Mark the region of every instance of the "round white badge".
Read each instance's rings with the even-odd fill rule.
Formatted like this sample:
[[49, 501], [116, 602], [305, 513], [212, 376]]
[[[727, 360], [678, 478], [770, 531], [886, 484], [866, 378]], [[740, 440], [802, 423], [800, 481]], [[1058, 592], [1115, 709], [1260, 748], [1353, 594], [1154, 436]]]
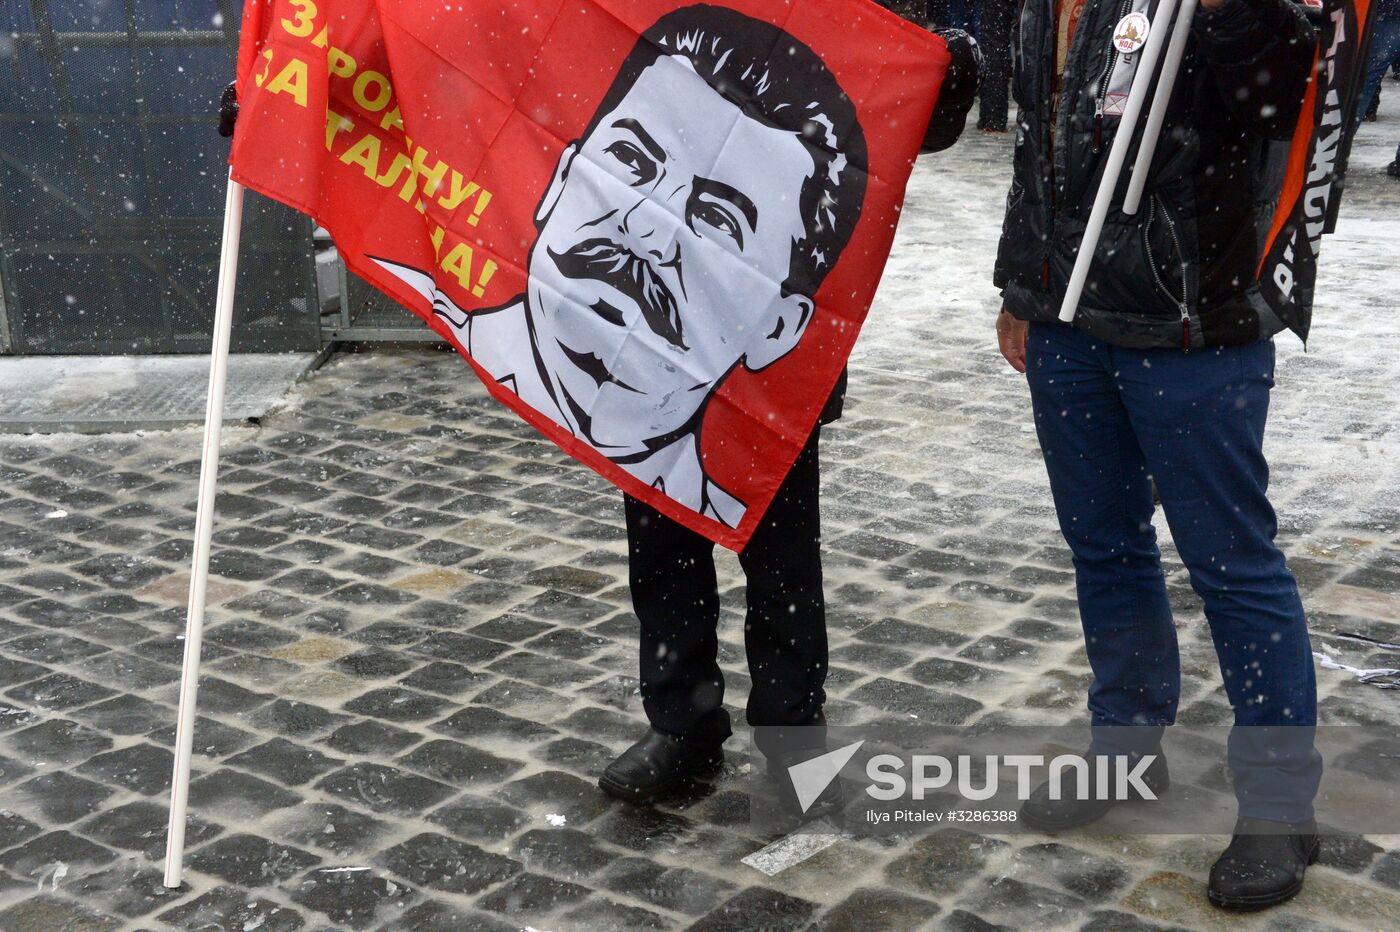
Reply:
[[1132, 12], [1123, 18], [1115, 28], [1112, 41], [1115, 47], [1120, 53], [1129, 54], [1137, 51], [1146, 43], [1151, 25], [1146, 15], [1140, 12]]

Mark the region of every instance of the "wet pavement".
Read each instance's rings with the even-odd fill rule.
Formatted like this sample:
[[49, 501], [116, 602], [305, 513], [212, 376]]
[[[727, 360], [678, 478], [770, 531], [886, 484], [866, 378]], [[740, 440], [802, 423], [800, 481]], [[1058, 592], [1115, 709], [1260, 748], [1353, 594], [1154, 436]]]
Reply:
[[[0, 930], [171, 929], [911, 929], [1400, 928], [1400, 838], [1331, 838], [1298, 900], [1270, 914], [1230, 918], [1205, 903], [1205, 875], [1223, 837], [982, 837], [953, 828], [896, 841], [843, 839], [771, 877], [740, 861], [770, 841], [749, 832], [743, 774], [733, 765], [703, 793], [649, 810], [612, 804], [593, 786], [597, 771], [644, 727], [635, 684], [635, 619], [630, 615], [619, 495], [491, 402], [459, 358], [427, 347], [336, 356], [257, 427], [226, 430], [184, 889], [160, 886], [199, 440], [198, 431], [0, 437]], [[975, 137], [954, 153], [921, 161], [890, 269], [853, 362], [848, 416], [823, 434], [824, 538], [832, 652], [828, 715], [834, 723], [1058, 723], [1082, 716], [1087, 675], [1067, 554], [1056, 529], [1022, 382], [997, 357], [991, 332], [996, 296], [987, 280], [1010, 152], [1005, 139]], [[1371, 165], [1400, 120], [1373, 126], [1338, 238], [1328, 242], [1311, 351], [1282, 339], [1269, 443], [1282, 543], [1299, 578], [1314, 630], [1324, 722], [1395, 723], [1400, 697], [1345, 670], [1400, 666], [1400, 652], [1348, 637], [1400, 644], [1400, 338], [1392, 287], [1399, 187]], [[1184, 656], [1182, 720], [1211, 724], [1229, 716], [1200, 606], [1163, 534]], [[746, 694], [738, 561], [722, 554], [722, 659], [737, 720]]]

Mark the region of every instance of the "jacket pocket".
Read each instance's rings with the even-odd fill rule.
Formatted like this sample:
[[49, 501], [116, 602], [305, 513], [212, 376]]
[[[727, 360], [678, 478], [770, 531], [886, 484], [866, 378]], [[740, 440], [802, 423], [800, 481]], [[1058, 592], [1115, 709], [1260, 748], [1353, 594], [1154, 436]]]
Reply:
[[[1178, 320], [1182, 315], [1185, 273], [1171, 231], [1163, 219], [1160, 202], [1146, 202], [1138, 215], [1129, 217], [1114, 211], [1105, 223], [1086, 282], [1083, 303], [1098, 310], [1159, 320]], [[1057, 226], [1057, 245], [1054, 258], [1056, 278], [1059, 283], [1068, 282], [1082, 239], [1084, 223], [1076, 219], [1072, 224]]]
[[1160, 294], [1177, 306], [1183, 317], [1187, 316], [1190, 303], [1187, 279], [1187, 265], [1179, 222], [1160, 196], [1152, 195], [1146, 204], [1147, 217], [1142, 234], [1145, 258], [1154, 284]]

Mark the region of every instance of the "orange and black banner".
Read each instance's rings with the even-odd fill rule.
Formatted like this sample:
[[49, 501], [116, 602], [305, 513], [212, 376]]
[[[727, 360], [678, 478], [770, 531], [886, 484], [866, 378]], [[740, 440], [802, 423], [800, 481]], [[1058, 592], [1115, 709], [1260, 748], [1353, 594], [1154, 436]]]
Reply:
[[1258, 277], [1263, 297], [1283, 322], [1305, 340], [1310, 326], [1317, 259], [1323, 234], [1333, 232], [1344, 183], [1347, 161], [1356, 122], [1356, 107], [1364, 84], [1371, 24], [1371, 0], [1324, 0], [1311, 11], [1320, 28], [1314, 79], [1309, 85], [1291, 147], [1288, 165], [1273, 223], [1268, 235]]

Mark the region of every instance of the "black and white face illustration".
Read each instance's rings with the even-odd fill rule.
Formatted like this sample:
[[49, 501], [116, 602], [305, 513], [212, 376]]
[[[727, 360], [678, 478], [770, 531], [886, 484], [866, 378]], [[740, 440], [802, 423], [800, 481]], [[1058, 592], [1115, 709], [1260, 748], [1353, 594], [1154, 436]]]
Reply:
[[429, 272], [386, 260], [375, 260], [428, 301], [478, 367], [527, 405], [581, 439], [639, 480], [700, 513], [737, 527], [747, 507], [710, 480], [699, 446], [706, 404], [735, 368], [759, 371], [795, 350], [813, 318], [816, 292], [848, 242], [861, 213], [867, 180], [865, 140], [855, 107], [816, 53], [776, 26], [724, 7], [703, 4], [680, 8], [663, 16], [638, 39], [580, 137], [561, 153], [535, 212], [536, 239], [529, 247], [525, 292], [501, 306], [467, 312], [439, 289]]
[[750, 117], [706, 82], [686, 56], [664, 55], [643, 69], [620, 102], [596, 119], [591, 133], [566, 149], [538, 212], [539, 235], [529, 258], [528, 305], [538, 356], [562, 407], [597, 449], [613, 457], [637, 454], [685, 430], [719, 382], [738, 364], [757, 371], [794, 349], [812, 316], [813, 298], [786, 290], [794, 248], [807, 234], [801, 195], [819, 167], [799, 135]]

